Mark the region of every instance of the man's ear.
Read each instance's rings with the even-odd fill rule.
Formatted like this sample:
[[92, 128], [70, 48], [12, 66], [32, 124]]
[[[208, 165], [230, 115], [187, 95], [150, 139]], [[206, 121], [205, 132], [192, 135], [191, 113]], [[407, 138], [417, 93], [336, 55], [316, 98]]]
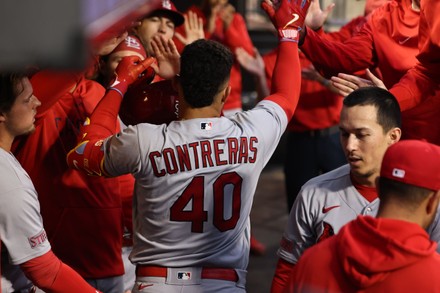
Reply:
[[231, 88], [232, 89], [230, 85], [229, 85], [225, 88], [224, 93], [224, 94], [222, 98], [222, 103], [225, 103], [226, 99], [227, 99], [231, 92]]
[[391, 130], [390, 129], [389, 136], [389, 145], [391, 145], [399, 141], [401, 137], [401, 129], [397, 127], [396, 127]]
[[2, 122], [6, 120], [6, 118], [3, 112], [0, 112], [0, 122]]
[[432, 193], [429, 197], [428, 204], [427, 202], [426, 210], [427, 214], [434, 214], [438, 211], [437, 210], [440, 200], [440, 190]]

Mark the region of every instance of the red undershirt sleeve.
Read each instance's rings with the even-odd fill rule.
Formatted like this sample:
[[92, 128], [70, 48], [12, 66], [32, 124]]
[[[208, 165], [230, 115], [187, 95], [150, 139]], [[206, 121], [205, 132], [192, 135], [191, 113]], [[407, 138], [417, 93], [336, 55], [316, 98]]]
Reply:
[[280, 258], [278, 261], [276, 268], [274, 277], [272, 281], [271, 289], [271, 293], [280, 293], [284, 292], [285, 289], [289, 283], [289, 281], [292, 276], [295, 265], [284, 260]]
[[20, 265], [25, 274], [35, 285], [43, 290], [47, 293], [55, 292], [72, 293], [79, 293], [77, 292], [86, 293], [95, 293], [100, 292], [91, 286], [76, 272], [71, 268], [62, 262], [54, 255], [52, 251], [50, 251], [45, 254], [28, 261]]
[[279, 45], [278, 55], [273, 74], [272, 83], [271, 95], [264, 99], [273, 101], [280, 105], [286, 113], [288, 121], [292, 117], [298, 103], [301, 84], [301, 68], [298, 53], [298, 45], [296, 42], [282, 41]]

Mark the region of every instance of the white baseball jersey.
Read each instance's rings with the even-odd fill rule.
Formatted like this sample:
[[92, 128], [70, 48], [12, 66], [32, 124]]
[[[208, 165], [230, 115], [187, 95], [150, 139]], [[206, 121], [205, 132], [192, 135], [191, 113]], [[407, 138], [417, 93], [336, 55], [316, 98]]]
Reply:
[[262, 101], [254, 109], [228, 117], [195, 119], [172, 122], [168, 125], [141, 124], [129, 127], [119, 134], [107, 139], [104, 144], [106, 154], [104, 164], [106, 171], [113, 176], [132, 172], [136, 179], [134, 201], [134, 247], [130, 259], [135, 263], [173, 267], [225, 267], [245, 270], [248, 264], [250, 225], [249, 216], [259, 175], [273, 153], [287, 125], [287, 117], [283, 109], [272, 101]]
[[[295, 264], [303, 253], [305, 249], [328, 237], [337, 233], [348, 222], [355, 219], [359, 215], [365, 215], [376, 216], [379, 208], [379, 197], [370, 202], [361, 195], [353, 185], [350, 176], [350, 166], [347, 164], [334, 170], [309, 180], [302, 188], [291, 210], [286, 228], [283, 234], [280, 247], [278, 251], [278, 256], [284, 260]], [[440, 241], [440, 226], [439, 222], [440, 218], [437, 212], [437, 217], [428, 230], [433, 240]]]
[[1, 261], [2, 267], [2, 278], [1, 282], [2, 288], [2, 292], [9, 292], [18, 291], [29, 287], [30, 283], [18, 267], [18, 265], [44, 254], [48, 252], [51, 248], [46, 235], [40, 213], [40, 207], [35, 189], [31, 180], [26, 172], [12, 154], [0, 148], [0, 236], [2, 243], [2, 257]]

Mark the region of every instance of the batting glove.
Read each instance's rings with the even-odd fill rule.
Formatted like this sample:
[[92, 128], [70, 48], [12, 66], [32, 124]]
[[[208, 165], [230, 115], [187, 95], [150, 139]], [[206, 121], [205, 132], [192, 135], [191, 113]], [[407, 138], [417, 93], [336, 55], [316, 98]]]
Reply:
[[261, 4], [262, 9], [266, 12], [277, 30], [278, 30], [278, 34], [281, 41], [288, 41], [299, 42], [300, 33], [299, 33], [302, 29], [308, 9], [311, 3], [311, 0], [281, 0], [281, 6], [278, 0], [264, 0]]
[[115, 72], [115, 78], [109, 89], [114, 90], [120, 93], [123, 98], [129, 86], [133, 83], [139, 78], [143, 76], [142, 73], [148, 70], [148, 69], [153, 62], [155, 62], [155, 58], [151, 57], [147, 58], [141, 62], [138, 56], [127, 56], [122, 59], [118, 65]]

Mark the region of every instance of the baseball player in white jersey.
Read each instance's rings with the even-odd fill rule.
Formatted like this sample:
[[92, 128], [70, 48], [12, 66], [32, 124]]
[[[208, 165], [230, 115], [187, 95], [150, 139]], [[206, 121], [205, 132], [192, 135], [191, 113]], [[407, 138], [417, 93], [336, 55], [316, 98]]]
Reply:
[[[298, 102], [299, 87], [291, 85], [292, 79], [300, 83], [300, 67], [297, 52], [298, 31], [302, 25], [310, 2], [282, 0], [281, 7], [275, 8], [271, 1], [265, 1], [263, 6], [280, 32], [279, 58], [275, 68], [273, 94], [262, 101], [253, 109], [227, 118], [221, 116], [222, 107], [230, 92], [229, 76], [233, 60], [232, 52], [217, 42], [208, 40], [199, 40], [185, 47], [180, 60], [180, 74], [175, 80], [180, 99], [179, 104], [179, 120], [166, 125], [141, 124], [129, 127], [119, 134], [111, 135], [106, 124], [111, 116], [114, 123], [122, 96], [117, 94], [127, 89], [119, 83], [125, 83], [124, 74], [118, 74], [117, 92], [110, 89], [90, 118], [90, 124], [84, 127], [79, 145], [69, 153], [67, 160], [70, 166], [83, 170], [90, 174], [103, 174], [110, 177], [132, 172], [136, 179], [134, 202], [134, 247], [130, 258], [137, 266], [137, 277], [133, 292], [245, 292], [246, 270], [248, 266], [250, 226], [249, 216], [259, 175], [274, 151]], [[153, 44], [160, 67], [163, 60], [177, 52], [173, 44], [156, 38]], [[123, 59], [119, 66], [136, 67]]]
[[[340, 117], [341, 143], [345, 152], [348, 164], [332, 171], [309, 180], [301, 189], [290, 213], [288, 223], [283, 235], [278, 253], [280, 257], [272, 284], [271, 292], [282, 292], [294, 266], [300, 257], [307, 248], [337, 233], [341, 227], [359, 215], [365, 215], [376, 216], [379, 205], [376, 188], [376, 180], [379, 175], [382, 158], [388, 146], [398, 141], [401, 136], [400, 126], [401, 122], [400, 108], [394, 96], [387, 91], [379, 88], [369, 87], [355, 91], [344, 99]], [[431, 226], [431, 238], [440, 240], [440, 231], [437, 219]]]
[[1, 251], [1, 287], [0, 292], [6, 293], [17, 292], [35, 292], [35, 285], [47, 292], [90, 292], [99, 293], [93, 288], [73, 270], [58, 259], [53, 253], [44, 228], [37, 193], [29, 176], [11, 152], [12, 144], [16, 136], [29, 134], [35, 130], [34, 122], [37, 108], [42, 104], [33, 94], [33, 90], [28, 78], [20, 74], [0, 73], [0, 229]]

